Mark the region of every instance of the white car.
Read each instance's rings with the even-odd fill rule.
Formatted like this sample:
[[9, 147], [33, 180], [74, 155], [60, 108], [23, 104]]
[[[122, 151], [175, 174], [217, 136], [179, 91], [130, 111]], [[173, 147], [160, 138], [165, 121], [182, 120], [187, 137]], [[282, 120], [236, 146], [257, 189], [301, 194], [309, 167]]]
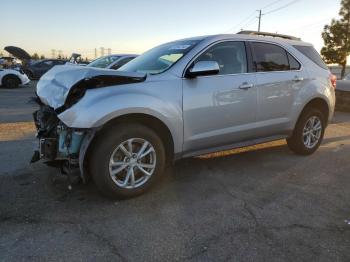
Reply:
[[0, 69], [0, 86], [7, 88], [16, 88], [20, 85], [24, 85], [29, 83], [31, 81], [30, 80], [26, 74], [21, 70], [7, 69]]

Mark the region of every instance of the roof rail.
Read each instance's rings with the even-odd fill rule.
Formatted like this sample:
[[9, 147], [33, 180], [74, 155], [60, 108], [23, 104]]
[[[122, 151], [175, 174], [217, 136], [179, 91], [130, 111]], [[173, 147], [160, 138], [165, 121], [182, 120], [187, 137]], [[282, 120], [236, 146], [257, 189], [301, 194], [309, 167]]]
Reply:
[[301, 41], [301, 39], [296, 37], [287, 35], [271, 33], [267, 32], [249, 31], [241, 31], [236, 34], [239, 34], [253, 35], [264, 36], [277, 37], [286, 39], [291, 40]]

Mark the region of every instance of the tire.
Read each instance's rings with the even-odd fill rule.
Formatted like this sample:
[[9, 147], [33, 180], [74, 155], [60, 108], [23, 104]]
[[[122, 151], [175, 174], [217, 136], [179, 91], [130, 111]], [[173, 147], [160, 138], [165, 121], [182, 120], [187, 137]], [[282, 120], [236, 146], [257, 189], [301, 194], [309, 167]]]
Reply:
[[[326, 124], [326, 118], [324, 114], [319, 110], [315, 108], [307, 108], [302, 114], [299, 119], [294, 130], [293, 135], [289, 138], [287, 140], [288, 147], [295, 153], [301, 155], [310, 155], [316, 151], [319, 147], [322, 142], [324, 135]], [[320, 123], [320, 127], [316, 127], [318, 122]], [[310, 128], [314, 125], [313, 132]], [[314, 119], [314, 122], [311, 120]]]
[[[90, 168], [92, 177], [97, 187], [102, 194], [111, 198], [124, 199], [135, 197], [141, 195], [154, 185], [164, 172], [166, 163], [166, 152], [164, 144], [161, 138], [151, 129], [143, 125], [127, 123], [116, 126], [108, 125], [98, 136], [92, 146], [89, 157]], [[143, 150], [144, 154], [150, 151], [146, 156], [142, 157], [142, 153], [139, 158], [136, 156], [145, 144], [146, 141], [150, 144]], [[123, 149], [130, 152], [129, 143], [131, 140], [132, 148], [132, 155], [127, 155]], [[148, 175], [141, 171], [140, 166], [143, 165], [142, 170], [146, 171]], [[150, 166], [150, 168], [144, 166], [146, 165]]]
[[11, 89], [18, 88], [18, 86], [19, 86], [21, 82], [17, 77], [13, 76], [7, 76], [3, 79], [2, 83], [5, 88]]
[[30, 80], [35, 80], [33, 73], [31, 71], [27, 71], [25, 72], [26, 74]]

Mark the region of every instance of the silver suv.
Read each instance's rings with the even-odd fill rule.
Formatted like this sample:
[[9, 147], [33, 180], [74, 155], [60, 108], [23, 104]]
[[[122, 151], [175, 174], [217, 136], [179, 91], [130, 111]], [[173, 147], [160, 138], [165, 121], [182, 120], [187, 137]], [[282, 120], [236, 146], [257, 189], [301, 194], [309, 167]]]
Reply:
[[166, 43], [152, 49], [123, 66], [119, 71], [77, 66], [56, 66], [42, 77], [37, 86], [37, 100], [41, 108], [34, 113], [40, 146], [33, 156], [33, 162], [43, 157], [48, 163], [61, 166], [62, 170], [69, 174], [73, 168], [79, 168], [83, 181], [92, 178], [101, 192], [111, 197], [126, 198], [141, 194], [156, 182], [163, 173], [167, 165], [178, 159], [280, 139], [286, 139], [290, 149], [299, 154], [306, 155], [312, 154], [320, 145], [328, 122], [333, 116], [335, 101], [335, 80], [313, 46], [293, 37], [264, 33], [244, 32], [236, 35], [218, 35], [193, 38]]

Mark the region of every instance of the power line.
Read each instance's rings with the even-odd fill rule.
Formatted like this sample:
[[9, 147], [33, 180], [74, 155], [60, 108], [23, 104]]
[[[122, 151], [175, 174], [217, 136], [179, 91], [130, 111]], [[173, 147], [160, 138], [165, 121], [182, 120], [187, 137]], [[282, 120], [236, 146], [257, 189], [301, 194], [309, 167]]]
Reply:
[[[258, 32], [260, 32], [261, 26], [261, 20], [263, 15], [267, 15], [278, 11], [288, 7], [293, 4], [301, 0], [294, 0], [284, 5], [274, 9], [262, 14], [262, 9], [256, 11], [260, 12], [259, 13], [258, 20], [259, 18], [258, 28]], [[275, 1], [265, 7], [266, 8], [271, 6], [281, 1]]]
[[303, 29], [304, 31], [304, 29], [316, 27], [321, 25], [333, 18], [333, 16], [325, 19], [320, 20], [317, 22], [312, 23], [307, 25], [294, 28], [288, 30], [285, 32], [292, 32], [297, 31], [301, 29]]
[[[260, 31], [261, 25], [261, 19], [263, 15], [269, 14], [275, 12], [276, 12], [289, 6], [301, 0], [294, 0], [282, 6], [272, 10], [265, 13], [262, 13], [263, 10], [272, 6], [284, 0], [276, 0], [272, 2], [265, 6], [264, 6], [257, 10], [259, 12], [259, 16], [260, 17], [255, 17], [255, 11], [247, 17], [233, 27], [223, 33], [226, 33], [234, 30], [241, 26], [243, 28], [248, 26], [252, 24], [252, 19], [255, 20], [256, 18], [260, 19], [259, 20], [258, 30]], [[242, 26], [240, 25], [245, 24]]]
[[251, 20], [252, 16], [255, 16], [255, 11], [252, 13], [240, 22], [234, 26], [229, 29], [230, 30], [225, 31], [225, 33], [232, 31], [240, 26], [244, 23], [248, 21], [248, 24]]
[[256, 22], [257, 17], [253, 16], [255, 17], [252, 17], [252, 19], [250, 19], [247, 23], [242, 26], [242, 30], [243, 29], [247, 27]]
[[265, 6], [260, 8], [262, 10], [272, 6], [279, 2], [283, 1], [285, 0], [278, 0], [274, 1], [271, 3]]
[[294, 4], [299, 1], [301, 0], [294, 0], [278, 8], [272, 10], [265, 13], [263, 14], [265, 15], [273, 13], [281, 10], [288, 7], [293, 4]]

